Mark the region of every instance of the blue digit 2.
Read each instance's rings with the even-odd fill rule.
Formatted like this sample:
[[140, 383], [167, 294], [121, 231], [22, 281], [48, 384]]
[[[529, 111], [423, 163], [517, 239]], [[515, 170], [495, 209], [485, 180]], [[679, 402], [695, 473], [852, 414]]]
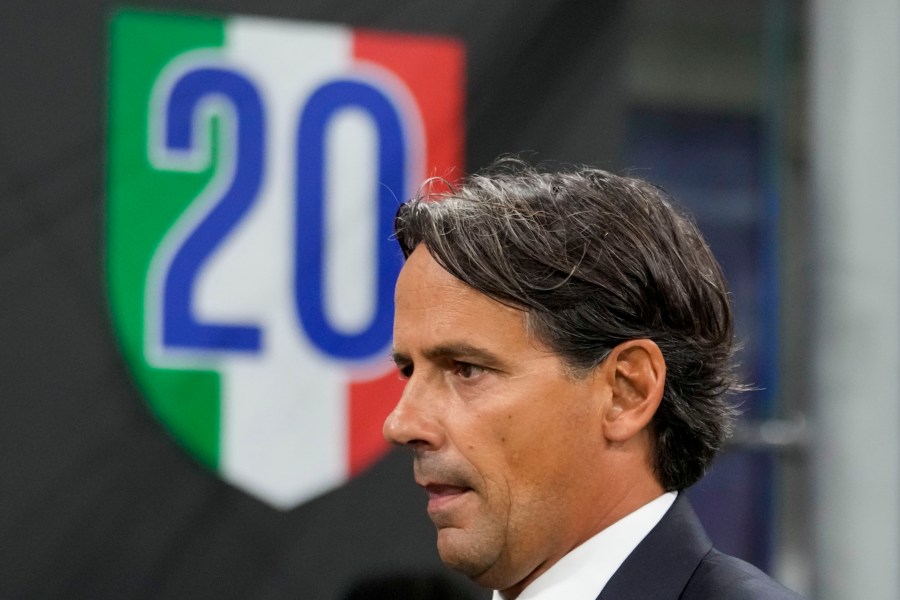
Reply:
[[[310, 341], [325, 354], [339, 359], [356, 360], [367, 358], [384, 349], [391, 337], [393, 310], [393, 287], [401, 265], [399, 254], [390, 239], [397, 200], [405, 195], [407, 150], [401, 118], [391, 100], [375, 86], [356, 80], [336, 80], [325, 84], [314, 92], [307, 103], [300, 118], [297, 135], [296, 174], [296, 254], [294, 280], [295, 301], [300, 321]], [[359, 108], [372, 118], [378, 132], [378, 158], [377, 262], [376, 306], [373, 317], [367, 327], [358, 332], [348, 333], [339, 331], [329, 323], [324, 307], [324, 268], [325, 138], [329, 122], [338, 112], [348, 108]]]
[[162, 302], [163, 342], [165, 347], [176, 349], [255, 352], [261, 347], [261, 332], [257, 326], [201, 322], [194, 317], [191, 304], [195, 280], [203, 264], [253, 204], [260, 186], [264, 156], [262, 103], [254, 85], [245, 77], [232, 71], [216, 67], [201, 67], [187, 72], [174, 84], [166, 103], [166, 148], [173, 151], [190, 151], [198, 142], [194, 137], [194, 120], [202, 114], [197, 107], [205, 100], [222, 96], [234, 108], [236, 137], [233, 176], [214, 206], [189, 235], [175, 253], [165, 277]]

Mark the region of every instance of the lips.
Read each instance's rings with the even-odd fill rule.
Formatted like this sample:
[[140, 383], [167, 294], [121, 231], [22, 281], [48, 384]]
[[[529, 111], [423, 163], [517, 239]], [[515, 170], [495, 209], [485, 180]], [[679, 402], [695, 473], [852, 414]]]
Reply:
[[469, 487], [449, 484], [437, 483], [432, 483], [423, 486], [428, 496], [428, 504], [427, 508], [429, 515], [433, 517], [437, 514], [450, 509], [458, 501], [465, 497], [464, 496], [473, 489]]
[[474, 479], [466, 467], [458, 464], [454, 464], [435, 453], [427, 453], [416, 456], [414, 463], [415, 482], [426, 491], [428, 499], [427, 512], [434, 523], [439, 527], [443, 524], [449, 524], [456, 520], [452, 517], [461, 504], [475, 493], [476, 487], [473, 483]]

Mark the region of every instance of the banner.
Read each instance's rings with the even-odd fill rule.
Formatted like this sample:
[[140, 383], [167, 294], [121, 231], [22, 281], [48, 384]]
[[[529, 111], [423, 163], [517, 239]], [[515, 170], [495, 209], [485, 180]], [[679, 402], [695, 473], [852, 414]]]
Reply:
[[143, 394], [160, 420], [188, 451], [231, 484], [276, 507], [288, 509], [349, 479], [385, 452], [379, 425], [399, 397], [400, 383], [389, 360], [393, 307], [393, 286], [403, 259], [391, 235], [395, 210], [427, 176], [454, 177], [462, 172], [464, 49], [451, 38], [397, 34], [283, 20], [243, 17], [221, 19], [125, 12], [114, 17], [111, 51], [107, 276], [117, 336]]

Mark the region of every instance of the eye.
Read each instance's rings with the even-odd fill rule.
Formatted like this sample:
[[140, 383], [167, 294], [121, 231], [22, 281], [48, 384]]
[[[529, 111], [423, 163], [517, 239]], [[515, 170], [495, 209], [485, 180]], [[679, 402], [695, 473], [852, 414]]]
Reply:
[[401, 379], [408, 379], [412, 376], [413, 372], [413, 366], [410, 362], [405, 364], [397, 364], [397, 366]]
[[452, 372], [459, 377], [463, 379], [471, 379], [476, 377], [484, 372], [484, 368], [467, 362], [455, 361], [453, 364]]

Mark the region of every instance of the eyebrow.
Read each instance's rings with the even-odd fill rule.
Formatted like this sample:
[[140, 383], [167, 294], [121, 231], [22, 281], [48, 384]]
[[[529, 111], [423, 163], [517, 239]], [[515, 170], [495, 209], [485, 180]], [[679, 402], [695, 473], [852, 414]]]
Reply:
[[[492, 352], [464, 342], [439, 345], [425, 350], [422, 354], [428, 359], [434, 361], [451, 359], [472, 361], [496, 368], [504, 368], [504, 362]], [[412, 363], [411, 358], [405, 353], [393, 349], [392, 358], [397, 365]]]

